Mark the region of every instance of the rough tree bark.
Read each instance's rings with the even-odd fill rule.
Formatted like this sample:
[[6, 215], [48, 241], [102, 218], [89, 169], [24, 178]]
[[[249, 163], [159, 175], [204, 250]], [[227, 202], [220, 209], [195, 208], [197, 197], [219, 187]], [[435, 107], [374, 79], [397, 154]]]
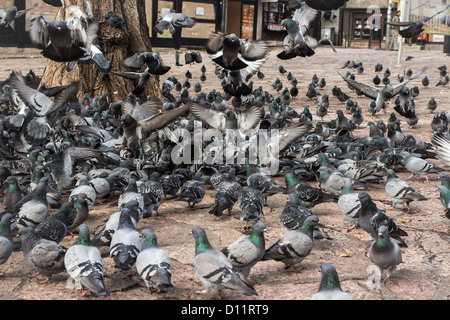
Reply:
[[[123, 65], [123, 61], [137, 52], [145, 52], [152, 51], [152, 49], [146, 17], [145, 0], [90, 0], [94, 16], [100, 25], [100, 30], [95, 44], [99, 45], [106, 58], [112, 65], [112, 70], [119, 71], [129, 71]], [[67, 64], [48, 60], [41, 80], [48, 86], [67, 84], [80, 79], [80, 90], [78, 94], [80, 98], [86, 93], [98, 98], [105, 92], [110, 93], [110, 101], [123, 100], [134, 88], [135, 82], [116, 75], [101, 73], [93, 63], [78, 65], [70, 72], [65, 71]], [[153, 75], [140, 97], [145, 99], [148, 95], [162, 99], [159, 78]], [[105, 15], [108, 10], [112, 10], [120, 16], [126, 23], [126, 30], [109, 26], [105, 21]], [[86, 11], [85, 0], [63, 0], [63, 5], [56, 15], [55, 20], [66, 20], [67, 16], [66, 8], [70, 5], [77, 5]]]

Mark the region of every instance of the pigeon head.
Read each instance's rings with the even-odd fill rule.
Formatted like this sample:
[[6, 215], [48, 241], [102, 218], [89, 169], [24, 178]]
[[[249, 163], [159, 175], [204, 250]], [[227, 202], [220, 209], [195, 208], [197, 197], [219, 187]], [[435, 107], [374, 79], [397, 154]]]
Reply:
[[394, 89], [392, 85], [389, 85], [382, 89], [381, 93], [383, 97], [387, 99], [391, 99], [392, 98], [394, 93]]
[[294, 20], [290, 18], [289, 18], [282, 20], [280, 24], [283, 27], [287, 30], [292, 30], [295, 26], [296, 25]]
[[388, 227], [383, 225], [378, 228], [378, 232], [377, 235], [378, 241], [380, 241], [385, 242], [389, 240], [389, 232]]

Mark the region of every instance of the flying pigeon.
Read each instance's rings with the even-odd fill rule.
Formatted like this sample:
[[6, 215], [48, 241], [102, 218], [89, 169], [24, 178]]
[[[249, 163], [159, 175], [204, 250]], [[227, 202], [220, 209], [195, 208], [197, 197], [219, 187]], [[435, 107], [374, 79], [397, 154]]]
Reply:
[[169, 71], [171, 67], [167, 66], [164, 62], [162, 58], [158, 53], [150, 52], [138, 52], [123, 61], [124, 66], [128, 68], [137, 70], [142, 68], [145, 65], [148, 69], [148, 73], [158, 75], [163, 75]]
[[314, 50], [323, 42], [328, 42], [336, 53], [336, 51], [330, 39], [324, 38], [318, 41], [307, 33], [308, 32], [312, 24], [320, 15], [320, 11], [312, 8], [307, 5], [303, 5], [301, 8], [296, 10], [292, 18], [288, 18], [283, 20], [280, 25], [286, 29], [287, 33], [284, 39], [284, 50], [279, 53], [277, 57], [282, 60], [287, 60], [298, 56], [305, 57], [311, 56], [315, 54]]
[[168, 29], [171, 34], [175, 34], [177, 28], [192, 28], [195, 24], [195, 20], [192, 18], [182, 13], [178, 13], [174, 10], [163, 13], [157, 20], [153, 28], [157, 33], [162, 34]]
[[36, 3], [31, 7], [27, 9], [19, 10], [18, 10], [17, 6], [12, 6], [11, 8], [7, 9], [4, 8], [0, 6], [0, 36], [6, 36], [13, 33], [15, 30], [15, 20], [20, 17], [21, 17], [29, 11], [32, 10], [37, 7], [38, 3]]
[[208, 54], [210, 54], [213, 61], [226, 70], [237, 70], [244, 69], [250, 66], [256, 73], [260, 65], [259, 61], [265, 61], [266, 58], [269, 52], [269, 48], [266, 42], [253, 40], [243, 39], [238, 38], [234, 33], [230, 34], [226, 34], [222, 32], [217, 32], [212, 34], [205, 47]]
[[432, 15], [425, 17], [417, 21], [411, 21], [389, 22], [385, 22], [389, 25], [397, 27], [407, 27], [407, 28], [399, 30], [399, 33], [402, 37], [407, 38], [413, 38], [419, 36], [424, 30], [424, 24], [436, 16], [444, 12], [450, 8], [450, 4], [445, 8], [437, 12]]

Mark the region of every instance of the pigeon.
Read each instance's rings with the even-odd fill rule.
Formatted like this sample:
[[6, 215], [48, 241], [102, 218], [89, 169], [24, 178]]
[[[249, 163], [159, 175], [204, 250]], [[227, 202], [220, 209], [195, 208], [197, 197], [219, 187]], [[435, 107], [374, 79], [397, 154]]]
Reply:
[[267, 249], [262, 260], [272, 260], [279, 261], [285, 264], [285, 269], [289, 268], [293, 271], [295, 271], [295, 265], [300, 263], [309, 255], [312, 250], [314, 245], [313, 232], [315, 226], [319, 225], [319, 220], [317, 216], [313, 215], [306, 218], [302, 226], [298, 229], [287, 231], [277, 242]]
[[89, 216], [89, 205], [88, 203], [86, 194], [82, 193], [80, 193], [77, 197], [77, 198], [73, 200], [75, 210], [72, 210], [68, 218], [68, 231], [70, 232], [74, 232], [80, 225], [84, 223]]
[[128, 181], [128, 185], [127, 186], [124, 190], [122, 194], [119, 195], [118, 204], [119, 211], [124, 205], [130, 201], [135, 200], [139, 203], [139, 218], [143, 217], [145, 205], [144, 198], [143, 194], [139, 192], [137, 183], [136, 179], [132, 178], [131, 177]]
[[[221, 216], [226, 209], [231, 216], [231, 212], [234, 205], [238, 200], [242, 188], [241, 184], [237, 181], [235, 177], [235, 173], [236, 169], [231, 166], [227, 179], [222, 181], [215, 187], [216, 191], [215, 197], [214, 204], [208, 213], [216, 215], [217, 216]], [[212, 181], [213, 176], [210, 180]]]
[[217, 298], [222, 298], [222, 289], [228, 289], [235, 290], [247, 296], [254, 296], [258, 295], [253, 286], [240, 276], [238, 272], [229, 259], [220, 251], [212, 247], [203, 228], [197, 226], [192, 229], [191, 233], [195, 240], [195, 257], [193, 262], [194, 268], [198, 277], [205, 288], [203, 291], [196, 291], [197, 294], [210, 294]]
[[222, 32], [217, 32], [212, 34], [205, 47], [207, 53], [211, 55], [213, 61], [218, 65], [227, 70], [237, 70], [244, 69], [248, 67], [256, 72], [264, 62], [269, 52], [269, 48], [267, 43], [263, 41], [250, 40], [238, 38], [234, 33], [230, 34], [226, 34]]
[[49, 210], [46, 196], [47, 192], [48, 182], [48, 178], [44, 177], [45, 178], [41, 178], [35, 191], [27, 196], [23, 198], [17, 203], [15, 207], [19, 208], [17, 212], [17, 220], [13, 222], [12, 227], [13, 229], [17, 230], [23, 227], [27, 227], [34, 228], [48, 216]]
[[441, 132], [432, 133], [431, 142], [436, 151], [438, 159], [439, 159], [440, 163], [442, 163], [443, 167], [447, 168], [450, 167], [450, 142]]
[[373, 83], [377, 86], [381, 83], [381, 80], [377, 74], [373, 79]]
[[441, 174], [440, 172], [439, 178], [441, 181], [441, 185], [438, 186], [438, 190], [440, 197], [440, 201], [443, 206], [445, 210], [445, 215], [449, 220], [450, 218], [450, 178], [447, 174], [442, 172]]
[[5, 211], [11, 211], [16, 204], [27, 194], [27, 192], [19, 186], [17, 178], [14, 176], [9, 176], [5, 181], [7, 185], [7, 189], [4, 194], [3, 202]]
[[0, 224], [0, 265], [4, 264], [9, 258], [14, 250], [14, 246], [13, 235], [11, 229], [11, 220], [13, 216], [11, 213], [6, 213], [1, 217]]
[[412, 59], [415, 57], [411, 56], [408, 55], [405, 60], [408, 61], [412, 60]]
[[183, 183], [182, 187], [181, 187], [179, 195], [176, 201], [182, 201], [187, 202], [190, 208], [194, 208], [195, 204], [196, 204], [202, 201], [204, 196], [206, 192], [205, 183], [201, 180], [202, 174], [201, 170], [198, 170], [193, 178], [193, 179], [187, 181]]
[[172, 271], [169, 256], [167, 252], [159, 247], [157, 241], [157, 237], [154, 231], [150, 229], [142, 229], [143, 241], [142, 249], [139, 253], [136, 260], [136, 268], [139, 274], [144, 281], [149, 292], [154, 288], [159, 292], [163, 292], [174, 289], [173, 285], [171, 281]]
[[90, 211], [93, 207], [95, 203], [97, 196], [96, 191], [92, 185], [90, 183], [89, 179], [86, 175], [82, 175], [84, 176], [81, 176], [77, 183], [77, 186], [73, 189], [72, 190], [69, 195], [69, 201], [73, 201], [77, 198], [79, 194], [83, 193], [86, 195], [86, 199], [88, 203], [88, 208]]
[[111, 214], [104, 227], [100, 231], [96, 233], [92, 241], [94, 245], [99, 247], [102, 246], [106, 246], [110, 245], [110, 242], [114, 233], [118, 228], [121, 211], [125, 208], [131, 211], [131, 221], [136, 228], [139, 220], [139, 201], [133, 200], [124, 205], [121, 210]]
[[11, 34], [14, 33], [15, 29], [15, 20], [21, 17], [29, 11], [30, 11], [36, 8], [38, 4], [36, 2], [33, 6], [27, 9], [20, 10], [19, 11], [17, 6], [12, 6], [11, 8], [7, 9], [0, 6], [0, 36], [6, 36]]
[[68, 201], [62, 205], [56, 214], [43, 220], [43, 221], [36, 226], [35, 231], [40, 237], [49, 240], [54, 241], [59, 244], [64, 238], [68, 232], [68, 221], [70, 212], [75, 209], [73, 201]]
[[338, 200], [338, 206], [341, 211], [344, 215], [348, 221], [352, 223], [352, 227], [349, 228], [352, 229], [359, 226], [359, 219], [361, 208], [361, 204], [359, 200], [358, 195], [353, 189], [353, 184], [350, 178], [344, 178], [344, 186]]
[[448, 84], [449, 82], [449, 77], [450, 76], [446, 75], [444, 76], [440, 79], [436, 85], [437, 86], [444, 86]]
[[142, 68], [145, 64], [147, 70], [149, 74], [159, 75], [163, 75], [167, 73], [171, 68], [165, 64], [162, 58], [158, 53], [152, 52], [139, 52], [127, 58], [123, 61], [123, 65], [128, 68], [138, 70]]
[[168, 195], [172, 196], [176, 196], [181, 187], [181, 182], [180, 175], [173, 173], [171, 174], [165, 174], [160, 177], [159, 181], [163, 189], [165, 199]]
[[344, 187], [345, 176], [337, 170], [332, 170], [329, 168], [324, 166], [320, 166], [319, 171], [319, 182], [323, 189], [329, 193], [336, 196], [340, 196]]
[[64, 260], [66, 249], [51, 240], [43, 239], [37, 234], [33, 228], [27, 227], [23, 227], [19, 229], [18, 234], [21, 239], [21, 250], [26, 264], [35, 271], [48, 277], [40, 283], [46, 283], [52, 275], [65, 271]]
[[30, 35], [31, 41], [34, 47], [42, 50], [41, 54], [47, 58], [57, 62], [68, 62], [80, 59], [84, 57], [86, 53], [86, 48], [88, 44], [88, 34], [80, 18], [72, 15], [66, 20], [51, 20], [41, 16], [32, 19], [31, 22]]
[[132, 93], [137, 96], [143, 93], [145, 89], [145, 87], [149, 81], [151, 77], [150, 69], [146, 68], [143, 72], [127, 72], [111, 71], [112, 74], [133, 80], [137, 80], [137, 83], [135, 87], [131, 92]]
[[320, 267], [321, 273], [321, 280], [318, 291], [312, 295], [311, 300], [352, 300], [352, 297], [347, 293], [342, 290], [338, 274], [334, 266], [328, 263], [322, 263]]
[[87, 290], [93, 297], [104, 297], [109, 296], [104, 283], [104, 273], [103, 262], [100, 251], [97, 247], [93, 246], [90, 240], [90, 233], [89, 228], [85, 223], [79, 226], [80, 231], [78, 237], [67, 250], [64, 259], [64, 265], [72, 281], [75, 286], [82, 289], [84, 296], [84, 290]]
[[413, 38], [419, 36], [424, 30], [424, 24], [436, 16], [444, 12], [450, 8], [450, 4], [447, 7], [433, 14], [434, 15], [427, 16], [417, 21], [413, 21], [385, 22], [389, 25], [399, 27], [408, 27], [403, 29], [399, 30], [399, 34], [404, 38]]
[[304, 5], [295, 11], [292, 18], [287, 18], [281, 21], [280, 25], [287, 30], [287, 34], [283, 40], [284, 44], [284, 50], [277, 54], [277, 57], [282, 60], [286, 60], [294, 58], [298, 56], [303, 57], [309, 57], [315, 54], [314, 50], [323, 42], [328, 42], [336, 53], [336, 51], [330, 39], [325, 37], [319, 41], [307, 34], [313, 22], [319, 15], [321, 12], [306, 5]]
[[163, 187], [159, 181], [160, 176], [159, 172], [153, 172], [147, 181], [138, 181], [138, 192], [143, 195], [144, 205], [144, 212], [143, 217], [145, 218], [149, 217], [153, 215], [153, 211], [155, 211], [156, 215], [159, 215], [158, 210], [160, 206], [162, 199], [164, 196], [164, 191]]
[[237, 272], [248, 278], [252, 267], [261, 260], [265, 252], [265, 242], [264, 233], [268, 232], [266, 226], [263, 222], [258, 222], [253, 226], [250, 234], [241, 237], [226, 247], [224, 247], [221, 251], [231, 262]]
[[376, 205], [370, 196], [367, 192], [362, 192], [358, 194], [358, 196], [361, 204], [360, 219], [359, 218], [361, 228], [372, 236], [373, 239], [377, 239], [378, 229], [381, 226], [386, 226], [388, 229], [391, 237], [399, 242], [400, 246], [407, 247], [407, 245], [401, 237], [409, 235], [405, 231], [400, 228], [395, 224], [394, 220], [386, 215], [384, 210], [378, 209]]
[[422, 80], [422, 85], [425, 87], [429, 86], [430, 82], [427, 76], [425, 76]]
[[417, 73], [413, 76], [394, 86], [392, 85], [388, 85], [381, 89], [359, 81], [348, 78], [342, 75], [341, 76], [347, 83], [350, 87], [363, 93], [365, 96], [375, 100], [376, 105], [375, 110], [377, 112], [381, 111], [384, 107], [386, 102], [387, 102], [393, 97], [400, 93], [401, 90], [411, 81], [415, 79], [425, 72], [427, 68], [423, 68], [422, 70]]
[[192, 28], [195, 24], [195, 20], [192, 18], [182, 13], [178, 13], [174, 10], [163, 13], [157, 20], [153, 28], [156, 32], [160, 34], [164, 34], [165, 30], [169, 30], [170, 33], [173, 34], [175, 33], [177, 28]]
[[125, 30], [126, 23], [125, 22], [118, 14], [111, 10], [108, 10], [105, 15], [105, 20], [107, 23], [108, 24], [114, 28], [119, 28], [123, 30]]
[[121, 208], [118, 227], [112, 236], [110, 244], [110, 257], [114, 260], [115, 266], [113, 267], [125, 270], [130, 270], [133, 265], [135, 265], [137, 257], [142, 248], [142, 235], [137, 230], [135, 225], [132, 223], [131, 212], [128, 208]]
[[435, 111], [438, 106], [438, 104], [434, 97], [433, 97], [428, 101], [427, 105], [427, 109], [432, 113]]
[[422, 195], [397, 176], [392, 169], [387, 169], [387, 181], [385, 187], [385, 191], [391, 200], [394, 208], [398, 207], [400, 205], [406, 204], [408, 210], [407, 213], [411, 210], [409, 204], [413, 201], [422, 201], [429, 200]]
[[309, 6], [317, 10], [323, 11], [336, 10], [338, 9], [345, 4], [349, 0], [305, 0], [304, 2]]
[[373, 263], [380, 268], [381, 272], [387, 271], [386, 277], [382, 280], [385, 282], [389, 279], [392, 272], [396, 269], [399, 264], [403, 262], [402, 257], [402, 252], [399, 245], [395, 242], [390, 239], [389, 230], [387, 226], [382, 225], [378, 227], [376, 240], [374, 240], [369, 249], [370, 258]]
[[255, 222], [259, 221], [263, 212], [263, 208], [265, 200], [262, 192], [257, 181], [252, 181], [250, 185], [246, 189], [242, 189], [238, 197], [238, 203], [243, 215], [243, 220], [245, 221], [244, 230], [250, 229], [251, 228], [248, 224], [250, 221]]
[[418, 176], [425, 177], [425, 181], [427, 182], [429, 181], [428, 174], [433, 173], [439, 173], [445, 170], [444, 169], [434, 165], [426, 160], [416, 156], [413, 154], [409, 154], [403, 158], [403, 162], [404, 166], [411, 174], [410, 179], [414, 177], [414, 176]]

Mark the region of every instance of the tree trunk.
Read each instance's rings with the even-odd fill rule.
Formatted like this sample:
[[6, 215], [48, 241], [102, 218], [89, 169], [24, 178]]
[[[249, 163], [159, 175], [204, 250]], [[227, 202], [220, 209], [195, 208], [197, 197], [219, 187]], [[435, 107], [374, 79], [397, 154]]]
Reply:
[[[147, 52], [152, 50], [149, 34], [149, 28], [147, 24], [145, 6], [145, 0], [91, 0], [93, 14], [100, 26], [99, 34], [94, 43], [99, 45], [105, 57], [111, 63], [113, 71], [129, 71], [123, 65], [123, 61], [137, 52]], [[105, 92], [109, 92], [111, 101], [123, 100], [134, 88], [136, 84], [134, 80], [130, 80], [113, 74], [102, 74], [93, 63], [77, 65], [70, 73], [66, 71], [67, 64], [48, 60], [42, 78], [46, 86], [51, 86], [71, 83], [80, 79], [80, 90], [78, 94], [79, 98], [83, 97], [86, 92], [95, 97], [99, 97]], [[159, 77], [153, 75], [140, 97], [145, 100], [148, 95], [157, 98], [162, 98], [160, 87]], [[108, 10], [112, 10], [120, 16], [126, 23], [125, 31], [119, 28], [112, 27], [105, 22], [105, 15]], [[66, 7], [70, 5], [77, 5], [86, 12], [85, 0], [63, 0], [63, 5], [56, 15], [55, 20], [64, 20], [68, 17], [66, 13]]]

